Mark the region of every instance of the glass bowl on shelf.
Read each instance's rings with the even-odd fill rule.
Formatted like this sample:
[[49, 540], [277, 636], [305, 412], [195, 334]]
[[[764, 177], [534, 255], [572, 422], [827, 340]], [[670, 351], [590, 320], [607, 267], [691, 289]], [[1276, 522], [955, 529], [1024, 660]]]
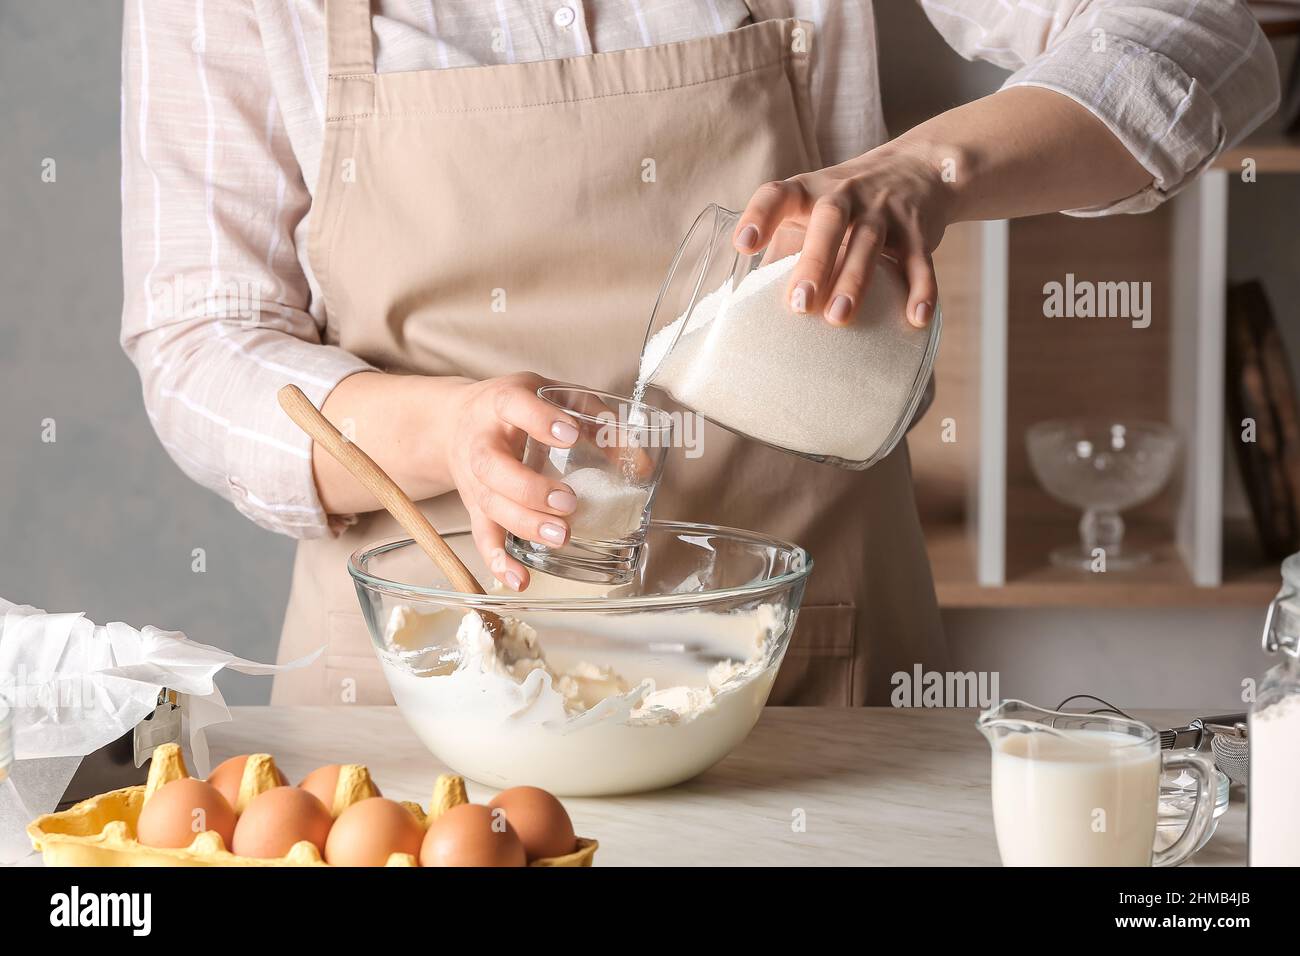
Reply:
[[1154, 498], [1167, 484], [1179, 457], [1180, 444], [1177, 432], [1169, 425], [1152, 422], [1122, 422], [1106, 419], [1045, 420], [1026, 429], [1026, 444], [1030, 465], [1038, 482], [1051, 497], [1082, 510], [1078, 543], [1053, 549], [1049, 557], [1054, 566], [1078, 570], [1093, 570], [1101, 557], [1106, 571], [1125, 570], [1141, 566], [1151, 561], [1151, 553], [1124, 547], [1125, 525], [1120, 513]]

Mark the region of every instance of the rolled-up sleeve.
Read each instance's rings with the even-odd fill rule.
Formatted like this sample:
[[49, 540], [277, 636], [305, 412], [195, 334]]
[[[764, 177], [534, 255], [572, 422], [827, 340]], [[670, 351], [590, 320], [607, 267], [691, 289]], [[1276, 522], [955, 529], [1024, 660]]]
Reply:
[[1183, 188], [1223, 150], [1237, 143], [1277, 109], [1279, 98], [1278, 66], [1262, 31], [1242, 2], [1234, 0], [976, 0], [921, 0], [924, 11], [948, 43], [966, 58], [986, 60], [1014, 72], [1003, 87], [1032, 86], [1049, 89], [1071, 98], [1098, 117], [1152, 176], [1152, 183], [1140, 192], [1111, 204], [1068, 211], [1074, 215], [1089, 216], [1150, 210]]
[[279, 409], [275, 394], [283, 384], [294, 382], [319, 405], [345, 376], [370, 367], [344, 350], [323, 344], [319, 322], [308, 312], [309, 288], [294, 245], [294, 233], [311, 201], [282, 126], [250, 2], [203, 3], [127, 0], [125, 6], [122, 73], [122, 223], [124, 299], [120, 342], [140, 373], [147, 413], [165, 449], [190, 477], [231, 501], [239, 511], [264, 527], [296, 537], [322, 536], [331, 529], [314, 487], [310, 441]]

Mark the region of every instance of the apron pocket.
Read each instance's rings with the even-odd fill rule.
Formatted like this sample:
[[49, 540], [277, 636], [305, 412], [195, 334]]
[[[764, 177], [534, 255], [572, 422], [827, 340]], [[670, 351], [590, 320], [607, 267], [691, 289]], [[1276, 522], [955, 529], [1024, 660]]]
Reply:
[[810, 705], [849, 706], [853, 705], [854, 640], [856, 609], [852, 604], [804, 606], [799, 613], [794, 634], [778, 673], [768, 703], [774, 705]]
[[324, 659], [325, 679], [325, 704], [391, 705], [393, 700], [376, 655], [362, 615], [358, 612], [332, 611], [326, 615], [327, 645]]

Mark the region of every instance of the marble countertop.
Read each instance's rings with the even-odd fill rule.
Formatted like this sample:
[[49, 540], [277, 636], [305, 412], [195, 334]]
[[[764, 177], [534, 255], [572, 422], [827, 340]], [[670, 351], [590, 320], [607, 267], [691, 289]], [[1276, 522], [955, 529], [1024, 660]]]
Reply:
[[[725, 760], [695, 780], [665, 791], [624, 797], [564, 799], [579, 834], [600, 840], [597, 865], [998, 865], [989, 794], [989, 746], [974, 728], [975, 711], [874, 708], [768, 708], [749, 738]], [[209, 728], [213, 763], [238, 753], [269, 752], [292, 781], [324, 763], [365, 762], [386, 796], [427, 803], [435, 777], [446, 770], [409, 731], [394, 707], [235, 707], [233, 722]], [[1245, 794], [1236, 789], [1213, 838], [1188, 865], [1244, 865], [1246, 858]], [[1174, 726], [1195, 715], [1187, 711], [1143, 711], [1136, 715], [1156, 726]], [[482, 802], [494, 791], [469, 782], [470, 799]]]

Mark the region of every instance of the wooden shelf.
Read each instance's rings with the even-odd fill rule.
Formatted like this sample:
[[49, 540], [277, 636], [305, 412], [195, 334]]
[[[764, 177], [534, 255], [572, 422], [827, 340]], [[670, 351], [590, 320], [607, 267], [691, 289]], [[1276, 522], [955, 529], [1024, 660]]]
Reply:
[[[1261, 172], [1300, 172], [1300, 141], [1271, 126], [1228, 154], [1165, 207], [1145, 216], [1086, 219], [1039, 217], [951, 230], [935, 259], [943, 295], [945, 330], [936, 371], [939, 396], [909, 435], [917, 502], [941, 608], [1186, 608], [1223, 606], [1264, 609], [1279, 587], [1278, 562], [1260, 555], [1251, 526], [1226, 517], [1242, 513], [1242, 504], [1225, 501], [1224, 360], [1230, 182], [1246, 155], [1255, 159]], [[1162, 494], [1126, 515], [1132, 548], [1152, 551], [1150, 564], [1130, 571], [1076, 572], [1050, 566], [1048, 552], [1075, 539], [1078, 516], [1045, 494], [1037, 484], [1024, 447], [1025, 428], [1037, 420], [1081, 415], [1168, 421], [1183, 438], [1183, 462]], [[1149, 282], [1149, 323], [1137, 325], [1125, 318], [1062, 320], [1044, 314], [1044, 288], [1070, 274], [1092, 282]]]
[[1300, 137], [1287, 135], [1282, 125], [1282, 117], [1276, 114], [1243, 142], [1219, 155], [1212, 164], [1214, 168], [1240, 173], [1242, 160], [1252, 158], [1257, 162], [1257, 171], [1261, 173], [1300, 173]]
[[1250, 137], [1243, 143], [1218, 155], [1212, 167], [1240, 173], [1242, 160], [1253, 157], [1257, 164], [1257, 171], [1261, 173], [1300, 173], [1300, 140], [1279, 135]]
[[926, 527], [926, 542], [941, 608], [1078, 607], [1114, 608], [1121, 607], [1150, 608], [1231, 606], [1264, 608], [1280, 586], [1276, 564], [1264, 560], [1256, 550], [1248, 527], [1234, 523], [1225, 529], [1224, 583], [1217, 587], [1197, 587], [1191, 580], [1168, 531], [1140, 525], [1130, 530], [1131, 545], [1153, 551], [1153, 563], [1137, 570], [1099, 574], [1061, 570], [1048, 564], [1047, 553], [1054, 547], [1070, 542], [1077, 532], [1070, 522], [1047, 522], [1016, 528], [1008, 542], [1009, 554], [1016, 558], [1008, 564], [1008, 582], [999, 586], [980, 586], [975, 579], [972, 543], [964, 526], [951, 524]]

